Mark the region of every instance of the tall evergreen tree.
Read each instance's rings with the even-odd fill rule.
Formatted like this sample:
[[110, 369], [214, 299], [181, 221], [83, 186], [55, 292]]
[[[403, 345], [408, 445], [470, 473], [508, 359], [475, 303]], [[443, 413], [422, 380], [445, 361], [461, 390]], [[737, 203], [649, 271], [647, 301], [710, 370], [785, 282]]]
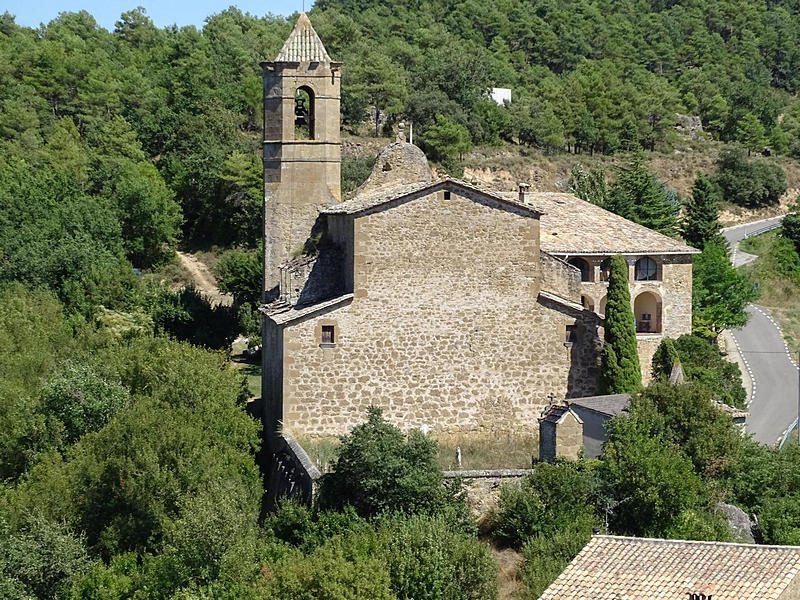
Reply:
[[608, 291], [605, 318], [605, 342], [602, 354], [600, 390], [605, 394], [633, 393], [641, 389], [642, 384], [633, 313], [628, 285], [628, 270], [627, 263], [621, 255], [616, 255], [610, 258]]
[[685, 208], [685, 215], [682, 227], [683, 236], [690, 245], [702, 249], [707, 241], [717, 238], [720, 234], [718, 205], [721, 199], [721, 192], [716, 184], [704, 174], [699, 173], [693, 185], [691, 198]]
[[666, 235], [675, 235], [677, 228], [677, 220], [676, 216], [677, 208], [674, 195], [667, 190], [663, 183], [648, 171], [644, 165], [642, 155], [637, 155], [621, 173], [611, 189], [608, 208], [613, 212]]
[[693, 277], [692, 299], [693, 319], [693, 334], [715, 340], [723, 329], [743, 327], [746, 323], [749, 315], [744, 310], [748, 303], [756, 299], [757, 292], [744, 275], [731, 265], [727, 251], [723, 244], [715, 241], [707, 242], [701, 254], [694, 256], [692, 273]]

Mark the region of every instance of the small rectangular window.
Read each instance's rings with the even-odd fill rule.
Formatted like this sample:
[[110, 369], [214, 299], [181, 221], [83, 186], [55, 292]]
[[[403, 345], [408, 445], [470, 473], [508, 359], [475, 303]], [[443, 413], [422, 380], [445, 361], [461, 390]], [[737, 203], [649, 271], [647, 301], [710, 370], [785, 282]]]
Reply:
[[565, 343], [574, 344], [577, 340], [577, 325], [567, 325], [565, 335]]
[[334, 334], [334, 325], [323, 325], [321, 329], [321, 344], [326, 345], [332, 345], [335, 343]]
[[445, 191], [444, 194], [444, 199], [446, 200], [450, 200], [451, 198], [451, 192], [449, 191]]

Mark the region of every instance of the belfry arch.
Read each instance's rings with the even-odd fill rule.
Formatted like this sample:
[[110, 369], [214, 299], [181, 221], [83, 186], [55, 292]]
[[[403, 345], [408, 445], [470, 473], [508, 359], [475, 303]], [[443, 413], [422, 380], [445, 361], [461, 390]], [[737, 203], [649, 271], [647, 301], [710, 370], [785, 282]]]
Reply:
[[294, 128], [295, 136], [295, 140], [311, 140], [315, 139], [315, 95], [313, 90], [310, 86], [304, 85], [297, 88], [295, 95], [295, 124]]

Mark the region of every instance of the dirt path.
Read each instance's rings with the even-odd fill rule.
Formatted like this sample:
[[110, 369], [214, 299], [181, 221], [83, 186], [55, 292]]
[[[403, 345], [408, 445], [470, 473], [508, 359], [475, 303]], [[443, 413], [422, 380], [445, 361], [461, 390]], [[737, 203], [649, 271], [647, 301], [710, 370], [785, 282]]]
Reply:
[[217, 286], [216, 280], [206, 265], [190, 254], [178, 251], [177, 253], [182, 266], [191, 274], [195, 288], [208, 298], [214, 305], [218, 304], [229, 305], [232, 303], [232, 297], [228, 294], [221, 293]]

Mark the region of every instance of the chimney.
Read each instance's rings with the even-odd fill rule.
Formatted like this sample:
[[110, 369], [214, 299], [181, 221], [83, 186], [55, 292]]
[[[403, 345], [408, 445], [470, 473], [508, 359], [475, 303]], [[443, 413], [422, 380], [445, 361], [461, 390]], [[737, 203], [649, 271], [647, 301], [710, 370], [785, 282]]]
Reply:
[[530, 185], [526, 183], [519, 183], [518, 185], [519, 199], [519, 203], [522, 204], [526, 203], [525, 195], [529, 189]]

